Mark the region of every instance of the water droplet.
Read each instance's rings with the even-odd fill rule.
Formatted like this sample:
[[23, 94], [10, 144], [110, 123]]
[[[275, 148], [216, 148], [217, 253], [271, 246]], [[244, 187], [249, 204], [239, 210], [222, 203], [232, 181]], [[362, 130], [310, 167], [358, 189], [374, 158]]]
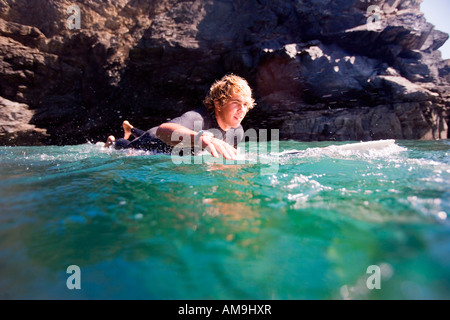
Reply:
[[438, 218], [442, 220], [446, 220], [447, 218], [447, 213], [443, 211], [442, 211], [438, 213], [437, 214]]

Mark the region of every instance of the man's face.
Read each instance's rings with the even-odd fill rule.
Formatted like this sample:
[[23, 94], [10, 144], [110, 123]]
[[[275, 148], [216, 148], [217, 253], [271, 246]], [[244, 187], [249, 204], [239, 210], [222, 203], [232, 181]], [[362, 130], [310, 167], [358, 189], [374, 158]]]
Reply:
[[227, 130], [231, 128], [237, 128], [241, 123], [245, 116], [248, 111], [251, 104], [251, 98], [241, 94], [235, 94], [221, 106], [216, 103], [216, 117], [220, 126], [223, 130]]

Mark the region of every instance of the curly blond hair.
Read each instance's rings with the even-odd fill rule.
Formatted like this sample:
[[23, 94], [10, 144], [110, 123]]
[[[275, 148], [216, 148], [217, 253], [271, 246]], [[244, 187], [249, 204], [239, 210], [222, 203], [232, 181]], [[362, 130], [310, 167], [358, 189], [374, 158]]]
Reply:
[[216, 81], [211, 87], [209, 92], [203, 102], [208, 110], [214, 110], [215, 106], [215, 101], [218, 101], [219, 105], [222, 106], [235, 94], [244, 95], [242, 96], [248, 97], [249, 101], [248, 110], [252, 109], [255, 105], [255, 101], [252, 97], [252, 91], [246, 80], [241, 77], [237, 76], [233, 74], [228, 74], [221, 79]]

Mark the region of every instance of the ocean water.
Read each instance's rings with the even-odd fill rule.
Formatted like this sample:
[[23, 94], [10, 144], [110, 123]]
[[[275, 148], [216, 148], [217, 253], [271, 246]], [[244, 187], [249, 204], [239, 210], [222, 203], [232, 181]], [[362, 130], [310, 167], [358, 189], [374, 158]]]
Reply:
[[[57, 147], [0, 147], [0, 299], [450, 299], [450, 141], [399, 141], [383, 149], [343, 150], [334, 146], [345, 144], [328, 142], [312, 143], [280, 141], [277, 149], [246, 143], [241, 161], [214, 163], [210, 157], [179, 158], [169, 155], [116, 151], [102, 148], [100, 144]], [[79, 272], [67, 271], [68, 266], [78, 266]]]

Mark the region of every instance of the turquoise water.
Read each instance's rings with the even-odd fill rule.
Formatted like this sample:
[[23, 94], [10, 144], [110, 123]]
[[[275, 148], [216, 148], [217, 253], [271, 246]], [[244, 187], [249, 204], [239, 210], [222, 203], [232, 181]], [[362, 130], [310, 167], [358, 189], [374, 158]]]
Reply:
[[[260, 151], [253, 145], [247, 145], [244, 161], [233, 163], [211, 163], [211, 157], [200, 158], [202, 164], [175, 164], [180, 159], [165, 155], [154, 155], [106, 150], [95, 144], [59, 147], [0, 147], [0, 299], [450, 299], [450, 293], [450, 165], [450, 141], [438, 141], [397, 141], [395, 145], [380, 150], [348, 151], [325, 147], [332, 143], [279, 142], [279, 150]], [[82, 289], [69, 290], [66, 281], [72, 275], [66, 271], [69, 265], [77, 265], [81, 272], [78, 279]], [[368, 288], [368, 266], [378, 266], [380, 289]]]

